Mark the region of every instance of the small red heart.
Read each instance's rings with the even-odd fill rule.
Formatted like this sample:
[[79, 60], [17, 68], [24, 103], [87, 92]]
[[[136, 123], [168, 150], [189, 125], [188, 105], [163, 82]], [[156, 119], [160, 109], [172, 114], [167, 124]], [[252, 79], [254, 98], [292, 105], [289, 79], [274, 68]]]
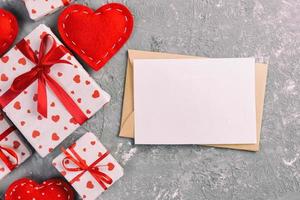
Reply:
[[5, 170], [2, 166], [0, 169], [0, 172], [4, 172]]
[[35, 94], [33, 96], [33, 101], [37, 102], [36, 101], [38, 100], [38, 96], [39, 95]]
[[112, 163], [108, 163], [107, 166], [109, 171], [112, 171], [114, 169], [115, 165]]
[[76, 125], [77, 123], [78, 122], [74, 119], [76, 118], [72, 118], [68, 121], [71, 123]]
[[88, 181], [86, 185], [87, 188], [92, 189], [94, 188], [94, 186], [92, 182], [90, 181]]
[[[0, 56], [2, 55], [8, 50], [15, 40], [17, 36], [18, 32], [18, 24], [16, 19], [14, 15], [10, 12], [4, 9], [0, 8], [0, 52]], [[5, 64], [8, 60], [8, 56], [4, 56], [2, 59], [2, 60]]]
[[53, 141], [57, 141], [61, 138], [56, 134], [58, 133], [53, 133], [52, 135], [52, 139]]
[[18, 110], [22, 109], [21, 108], [21, 105], [19, 101], [16, 101], [14, 104], [14, 108]]
[[20, 58], [18, 61], [18, 63], [22, 65], [26, 65], [26, 59], [24, 58]]
[[90, 83], [90, 81], [86, 80], [85, 83], [87, 85], [91, 84]]
[[23, 126], [25, 125], [25, 121], [21, 121], [20, 123], [22, 127]]
[[75, 75], [73, 79], [74, 82], [76, 83], [80, 83], [80, 75]]
[[50, 105], [51, 107], [55, 107], [55, 103], [53, 101]]
[[1, 74], [1, 81], [3, 81], [3, 82], [8, 80], [8, 76], [7, 78], [6, 74], [2, 73], [4, 74]]
[[60, 72], [59, 72], [57, 73], [58, 77], [60, 77], [64, 74]]
[[117, 3], [108, 3], [94, 11], [90, 8], [83, 5], [72, 5], [65, 9], [59, 17], [58, 24], [58, 30], [65, 44], [71, 49], [93, 69], [98, 70], [102, 67], [113, 57], [129, 38], [133, 29], [133, 17], [128, 8], [121, 4]]
[[20, 145], [21, 145], [19, 141], [13, 141], [13, 147], [14, 149], [18, 149]]
[[5, 194], [5, 200], [19, 200], [17, 199], [26, 200], [42, 200], [49, 199], [66, 200], [74, 200], [74, 192], [69, 184], [67, 183], [61, 179], [52, 179], [45, 181], [41, 184], [39, 184], [32, 180], [25, 178], [23, 178], [16, 181], [9, 186]]
[[32, 137], [35, 138], [39, 136], [40, 136], [40, 132], [38, 130], [34, 130], [32, 133]]
[[36, 14], [37, 11], [34, 9], [31, 10], [32, 14]]
[[66, 171], [61, 171], [60, 174], [61, 172], [62, 176], [65, 176], [66, 175]]
[[60, 118], [60, 116], [58, 115], [54, 115], [50, 118], [55, 122], [58, 122]]
[[92, 144], [90, 145], [95, 145], [96, 142], [94, 141], [89, 142]]
[[[3, 63], [7, 63], [9, 60], [9, 56], [3, 56], [1, 59], [1, 60]], [[1, 52], [0, 54], [1, 56]]]
[[93, 98], [98, 98], [100, 95], [99, 91], [97, 90], [95, 90], [92, 95]]

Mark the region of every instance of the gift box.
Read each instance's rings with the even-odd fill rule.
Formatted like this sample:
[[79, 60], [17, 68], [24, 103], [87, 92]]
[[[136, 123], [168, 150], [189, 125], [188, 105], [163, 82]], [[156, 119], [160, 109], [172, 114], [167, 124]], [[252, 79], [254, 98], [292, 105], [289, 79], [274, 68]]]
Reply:
[[69, 5], [69, 3], [73, 0], [23, 0], [25, 4], [29, 14], [30, 18], [34, 20], [38, 20], [44, 16], [48, 15], [56, 11], [61, 7]]
[[28, 158], [31, 156], [31, 151], [25, 143], [19, 136], [19, 132], [16, 129], [8, 120], [2, 112], [0, 110], [0, 180], [5, 176], [8, 174], [21, 164]]
[[110, 96], [98, 86], [81, 65], [68, 51], [55, 36], [48, 27], [44, 25], [40, 25], [21, 41], [0, 60], [1, 65], [0, 72], [0, 104], [6, 114], [34, 148], [42, 157], [46, 156], [51, 151], [77, 128], [94, 114], [110, 100]]
[[62, 149], [62, 154], [61, 154], [53, 160], [53, 164], [56, 168], [69, 182], [75, 189], [82, 198], [88, 200], [94, 200], [103, 192], [122, 176], [123, 176], [123, 169], [117, 162], [109, 153], [94, 134], [90, 132], [88, 132], [67, 149]]

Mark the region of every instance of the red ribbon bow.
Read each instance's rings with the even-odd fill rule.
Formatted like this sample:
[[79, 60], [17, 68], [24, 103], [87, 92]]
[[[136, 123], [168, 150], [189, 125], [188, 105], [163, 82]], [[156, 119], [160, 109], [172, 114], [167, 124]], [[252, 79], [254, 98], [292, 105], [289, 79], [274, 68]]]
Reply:
[[[0, 158], [9, 169], [11, 171], [17, 167], [18, 165], [18, 156], [16, 152], [11, 148], [0, 145]], [[15, 130], [15, 127], [10, 127], [1, 134], [0, 135], [0, 142], [6, 137], [13, 131]], [[10, 155], [14, 158], [16, 162], [14, 163], [8, 159], [7, 155], [3, 153], [5, 152]]]
[[[35, 81], [38, 80], [37, 105], [37, 110], [42, 116], [47, 117], [47, 99], [46, 84], [48, 85], [64, 106], [77, 122], [81, 124], [87, 120], [87, 117], [73, 100], [57, 82], [49, 76], [50, 69], [53, 65], [61, 63], [67, 64], [71, 65], [71, 63], [65, 60], [59, 60], [68, 52], [65, 47], [61, 45], [57, 46], [54, 38], [51, 35], [47, 34], [42, 37], [42, 38], [38, 54], [37, 52], [36, 54], [29, 45], [24, 39], [16, 45], [18, 49], [22, 52], [24, 56], [36, 65], [29, 71], [15, 78], [11, 86], [0, 98], [0, 105], [4, 108], [8, 104], [15, 98], [23, 91]], [[49, 38], [53, 41], [51, 47], [47, 52], [47, 45]]]
[[[84, 173], [89, 172], [96, 180], [105, 191], [107, 188], [106, 184], [112, 184], [113, 180], [106, 174], [100, 171], [98, 165], [103, 159], [109, 155], [108, 151], [100, 156], [98, 159], [89, 166], [87, 165], [86, 161], [79, 156], [71, 146], [69, 149], [73, 155], [72, 155], [63, 148], [62, 147], [62, 152], [67, 156], [62, 160], [62, 164], [64, 168], [68, 171], [75, 172], [79, 171], [81, 172], [70, 181], [69, 180], [70, 184], [72, 184], [80, 178]], [[67, 160], [69, 160], [73, 162], [78, 167], [70, 168], [72, 167], [67, 167], [66, 164]]]

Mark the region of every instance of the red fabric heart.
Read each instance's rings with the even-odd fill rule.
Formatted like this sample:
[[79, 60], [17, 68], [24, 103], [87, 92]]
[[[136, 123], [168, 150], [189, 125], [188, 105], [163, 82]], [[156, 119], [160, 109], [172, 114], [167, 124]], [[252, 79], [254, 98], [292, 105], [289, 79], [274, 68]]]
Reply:
[[4, 54], [10, 47], [13, 43], [18, 33], [18, 24], [16, 19], [14, 15], [8, 11], [4, 10], [5, 9], [0, 8], [0, 51], [0, 56]]
[[63, 11], [59, 17], [58, 22], [58, 30], [65, 44], [71, 49], [94, 70], [98, 70], [106, 64], [117, 52], [125, 43], [131, 35], [133, 27], [133, 17], [129, 10], [124, 5], [116, 3], [110, 3], [101, 7], [94, 12], [92, 9], [82, 5], [74, 5], [70, 6]]
[[16, 181], [10, 185], [5, 194], [5, 200], [16, 200], [20, 199], [25, 200], [43, 200], [47, 199], [52, 200], [52, 199], [61, 200], [74, 200], [74, 192], [69, 184], [64, 181], [60, 179], [52, 179], [45, 181], [41, 184], [39, 184], [34, 181], [27, 178], [23, 178]]

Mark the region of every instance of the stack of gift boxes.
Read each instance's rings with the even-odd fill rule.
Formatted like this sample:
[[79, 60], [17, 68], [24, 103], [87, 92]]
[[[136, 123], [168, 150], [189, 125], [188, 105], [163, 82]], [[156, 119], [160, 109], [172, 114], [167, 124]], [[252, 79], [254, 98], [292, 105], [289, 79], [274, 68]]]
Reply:
[[[0, 72], [0, 103], [3, 113], [0, 114], [0, 179], [19, 166], [33, 153], [19, 134], [21, 133], [41, 157], [45, 157], [78, 127], [92, 116], [110, 100], [110, 95], [101, 89], [76, 59], [62, 44], [46, 25], [40, 25], [2, 57]], [[53, 162], [54, 167], [68, 180], [83, 199], [94, 199], [123, 175], [123, 169], [104, 147], [93, 133], [86, 133], [75, 143], [61, 153]], [[49, 7], [48, 3], [43, 4], [48, 10], [39, 9], [40, 13], [34, 6], [39, 7], [39, 1], [25, 0], [30, 16], [35, 19], [44, 15], [68, 2], [59, 0], [52, 1], [53, 5]]]

